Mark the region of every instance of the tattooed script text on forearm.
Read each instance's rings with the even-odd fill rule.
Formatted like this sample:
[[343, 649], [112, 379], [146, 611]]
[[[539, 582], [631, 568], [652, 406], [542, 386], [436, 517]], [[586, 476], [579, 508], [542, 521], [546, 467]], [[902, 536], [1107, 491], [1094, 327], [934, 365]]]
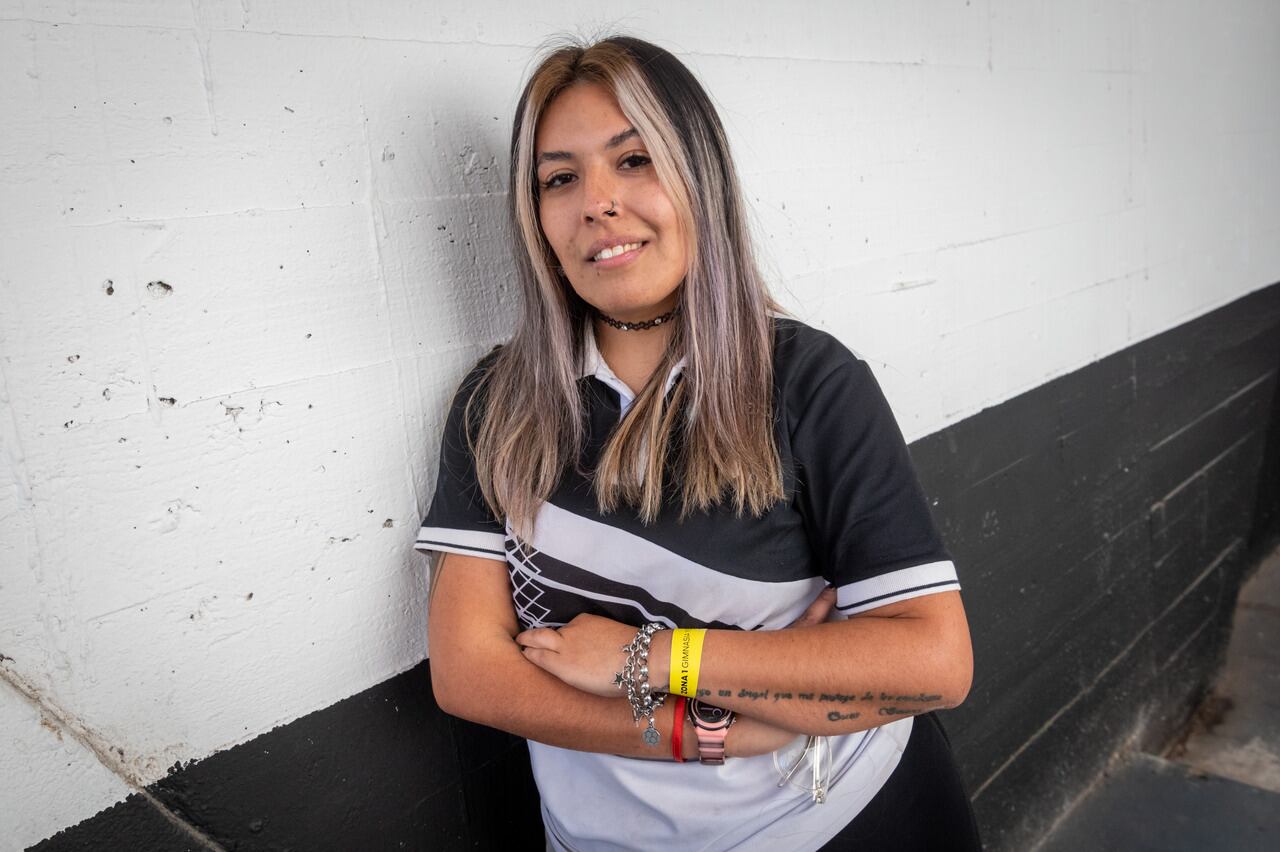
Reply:
[[[942, 696], [938, 694], [919, 693], [915, 694], [897, 694], [867, 691], [860, 695], [856, 694], [813, 692], [798, 692], [743, 689], [736, 692], [736, 697], [756, 701], [801, 701], [849, 705], [857, 703], [879, 703], [878, 707], [871, 708], [880, 716], [913, 715], [942, 705]], [[827, 713], [828, 720], [833, 722], [861, 718], [862, 712], [848, 708], [847, 712], [833, 709]], [[735, 697], [733, 690], [722, 689], [718, 691], [718, 697]], [[698, 697], [712, 698], [711, 690], [698, 689]]]

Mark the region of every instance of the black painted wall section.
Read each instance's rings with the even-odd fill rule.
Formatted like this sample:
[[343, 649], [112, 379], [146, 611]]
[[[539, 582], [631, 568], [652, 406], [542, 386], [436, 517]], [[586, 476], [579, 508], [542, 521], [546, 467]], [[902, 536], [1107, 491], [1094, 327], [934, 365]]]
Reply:
[[[431, 694], [427, 661], [364, 692], [205, 759], [174, 770], [147, 789], [174, 816], [223, 849], [269, 852], [345, 852], [385, 850], [543, 849], [539, 804], [524, 740], [448, 716], [437, 707]], [[76, 850], [127, 850], [131, 852], [201, 852], [212, 847], [172, 827], [147, 800], [136, 794], [112, 808], [31, 848], [40, 852]]]
[[[1224, 649], [1234, 597], [1245, 572], [1276, 538], [1280, 508], [1280, 398], [1275, 391], [1280, 358], [1280, 284], [1274, 286], [1035, 389], [913, 444], [913, 456], [960, 569], [974, 637], [977, 671], [971, 698], [946, 718], [991, 851], [1024, 849], [1100, 771], [1117, 747], [1161, 743], [1180, 725], [1205, 689]], [[431, 698], [427, 662], [378, 686], [216, 755], [174, 770], [148, 789], [173, 819], [138, 795], [33, 847], [40, 852], [98, 849], [195, 850], [210, 848], [176, 821], [229, 850], [382, 850], [542, 849], [538, 804], [523, 741], [443, 715]]]
[[1275, 538], [1279, 474], [1276, 380], [1280, 359], [1280, 285], [1275, 285], [972, 417], [911, 446], [914, 459], [960, 570], [975, 644], [976, 677], [968, 702], [947, 717], [990, 850], [1024, 850], [1099, 773], [1115, 750], [1125, 744], [1152, 747], [1167, 741], [1202, 696], [1223, 653], [1234, 601], [1244, 573]]

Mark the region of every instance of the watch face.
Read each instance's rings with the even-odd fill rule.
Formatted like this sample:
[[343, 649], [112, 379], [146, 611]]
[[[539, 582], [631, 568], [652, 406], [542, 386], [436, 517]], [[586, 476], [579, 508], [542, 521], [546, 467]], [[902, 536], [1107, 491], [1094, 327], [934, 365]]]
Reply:
[[690, 711], [695, 721], [707, 726], [716, 726], [727, 724], [732, 717], [732, 712], [727, 710], [695, 700], [690, 702]]

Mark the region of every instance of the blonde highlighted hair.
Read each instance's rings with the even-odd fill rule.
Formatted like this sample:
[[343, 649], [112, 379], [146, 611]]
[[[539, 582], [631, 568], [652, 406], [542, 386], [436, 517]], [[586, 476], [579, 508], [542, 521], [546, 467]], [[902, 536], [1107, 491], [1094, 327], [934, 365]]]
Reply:
[[[523, 314], [509, 343], [500, 349], [468, 406], [484, 403], [464, 419], [477, 424], [471, 440], [483, 497], [496, 517], [507, 517], [518, 537], [530, 537], [537, 509], [551, 494], [569, 465], [579, 465], [585, 440], [584, 400], [578, 381], [590, 308], [563, 277], [539, 223], [534, 140], [540, 118], [555, 97], [574, 83], [590, 82], [609, 90], [646, 145], [662, 188], [671, 199], [689, 247], [688, 271], [680, 290], [680, 310], [666, 355], [607, 440], [591, 477], [601, 513], [632, 507], [645, 524], [655, 521], [663, 505], [669, 477], [679, 486], [680, 518], [728, 500], [738, 513], [762, 514], [784, 496], [781, 470], [773, 434], [772, 312], [781, 312], [764, 285], [752, 248], [741, 193], [722, 125], [708, 96], [688, 69], [666, 50], [631, 37], [614, 36], [589, 44], [568, 44], [551, 50], [535, 68], [519, 99], [512, 133], [509, 204]], [[682, 355], [687, 359], [683, 375], [667, 399], [664, 393], [667, 374]]]

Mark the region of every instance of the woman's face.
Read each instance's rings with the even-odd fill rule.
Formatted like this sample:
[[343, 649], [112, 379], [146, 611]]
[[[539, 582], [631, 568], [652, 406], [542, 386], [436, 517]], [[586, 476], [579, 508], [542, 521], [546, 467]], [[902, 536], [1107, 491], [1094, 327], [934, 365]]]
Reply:
[[687, 270], [687, 250], [671, 200], [661, 187], [644, 143], [609, 91], [598, 84], [577, 83], [558, 95], [543, 113], [535, 138], [535, 166], [540, 189], [538, 208], [541, 227], [575, 293], [603, 313], [623, 321], [644, 321], [674, 308]]

